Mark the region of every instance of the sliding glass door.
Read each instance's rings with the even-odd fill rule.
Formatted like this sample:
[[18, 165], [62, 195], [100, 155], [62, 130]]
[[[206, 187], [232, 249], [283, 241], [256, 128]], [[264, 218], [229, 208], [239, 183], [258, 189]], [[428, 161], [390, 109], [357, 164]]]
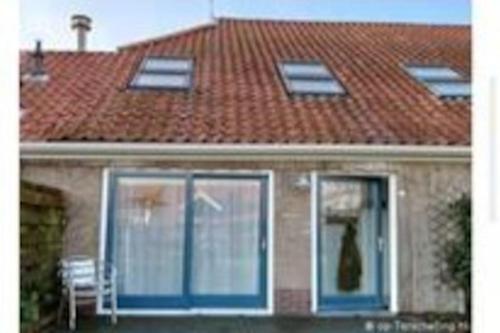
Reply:
[[185, 304], [183, 285], [183, 270], [185, 258], [186, 226], [186, 179], [182, 177], [131, 177], [124, 176], [114, 178], [114, 203], [110, 216], [110, 222], [108, 252], [108, 260], [113, 261], [117, 271], [117, 286], [120, 297], [120, 306], [172, 306]]
[[385, 271], [387, 232], [385, 217], [385, 185], [381, 179], [371, 178], [320, 177], [318, 189], [318, 292], [319, 310], [367, 310], [380, 309], [386, 307], [386, 297], [384, 297]]
[[267, 178], [263, 176], [186, 174], [182, 175], [137, 173], [116, 173], [111, 176], [109, 219], [106, 252], [106, 259], [115, 265], [118, 275], [118, 308], [145, 308], [150, 309], [173, 308], [222, 308], [239, 307], [258, 308], [266, 306], [266, 226]]
[[193, 303], [197, 306], [204, 306], [212, 304], [243, 307], [264, 305], [263, 300], [260, 296], [265, 293], [265, 278], [260, 276], [265, 270], [265, 227], [261, 222], [265, 207], [262, 179], [235, 179], [204, 177], [196, 177], [194, 181], [193, 240], [191, 265], [192, 269], [191, 290], [193, 296]]

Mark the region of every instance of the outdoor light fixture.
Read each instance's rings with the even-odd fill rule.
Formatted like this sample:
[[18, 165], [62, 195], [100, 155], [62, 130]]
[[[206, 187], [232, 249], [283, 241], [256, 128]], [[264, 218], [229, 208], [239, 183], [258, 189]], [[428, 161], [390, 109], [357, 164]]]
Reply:
[[296, 178], [293, 184], [293, 187], [297, 189], [309, 189], [311, 184], [311, 182], [309, 174], [302, 174]]

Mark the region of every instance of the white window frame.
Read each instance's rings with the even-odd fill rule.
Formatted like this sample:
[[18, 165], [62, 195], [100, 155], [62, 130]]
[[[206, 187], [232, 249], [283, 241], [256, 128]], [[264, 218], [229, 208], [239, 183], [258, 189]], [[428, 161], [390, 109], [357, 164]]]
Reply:
[[[278, 62], [278, 66], [279, 72], [288, 94], [299, 96], [303, 95], [324, 96], [342, 96], [346, 94], [346, 90], [344, 86], [337, 76], [322, 62], [315, 60], [283, 60]], [[321, 81], [331, 82], [334, 85], [338, 85], [341, 91], [299, 91], [294, 89], [292, 83], [293, 80], [316, 82]], [[288, 65], [322, 66], [325, 70], [324, 74], [305, 73], [297, 74], [287, 74], [285, 68]]]
[[[446, 100], [453, 100], [470, 99], [472, 94], [442, 94], [435, 88], [434, 84], [467, 84], [471, 86], [470, 80], [465, 79], [461, 74], [454, 69], [446, 65], [434, 64], [415, 64], [413, 63], [404, 65], [404, 70], [415, 80], [422, 84], [436, 96], [441, 99]], [[431, 68], [440, 69], [446, 69], [456, 74], [456, 77], [430, 78], [424, 78], [413, 73], [412, 69], [414, 68], [431, 69]]]
[[[275, 208], [274, 197], [275, 193], [274, 186], [274, 172], [271, 170], [189, 170], [189, 172], [196, 173], [211, 174], [215, 175], [220, 174], [229, 174], [262, 175], [267, 176], [268, 182], [267, 237], [267, 307], [262, 309], [211, 308], [171, 309], [117, 309], [117, 315], [122, 316], [190, 316], [197, 315], [220, 316], [271, 316], [275, 313], [274, 302], [274, 206]], [[138, 168], [130, 169], [122, 168], [118, 169], [110, 168], [105, 168], [102, 175], [101, 198], [101, 210], [99, 240], [99, 247], [98, 251], [100, 260], [104, 262], [106, 248], [109, 196], [109, 183], [111, 172], [116, 171], [160, 172], [166, 174], [176, 174], [187, 171], [182, 169], [164, 169]], [[102, 297], [98, 296], [96, 310], [97, 315], [111, 315], [111, 309], [105, 309]]]
[[317, 212], [319, 176], [364, 176], [379, 177], [388, 181], [388, 212], [389, 234], [389, 275], [390, 279], [389, 284], [389, 309], [380, 311], [333, 311], [327, 313], [332, 315], [349, 317], [366, 314], [396, 315], [399, 311], [399, 296], [398, 292], [399, 288], [398, 273], [398, 237], [397, 208], [397, 176], [393, 174], [377, 173], [352, 173], [320, 172], [315, 171], [311, 173], [310, 202], [310, 222], [311, 246], [310, 250], [311, 254], [311, 313], [314, 315], [323, 315], [319, 310], [318, 287], [318, 261], [319, 261], [317, 248], [318, 244], [318, 216]]
[[[194, 67], [194, 59], [189, 57], [156, 56], [145, 56], [142, 60], [136, 72], [133, 76], [129, 84], [129, 88], [139, 90], [160, 90], [187, 91], [191, 89], [193, 85]], [[187, 83], [185, 86], [177, 85], [143, 85], [137, 84], [137, 81], [141, 75], [153, 75], [166, 77], [167, 76], [181, 75], [186, 77]], [[149, 60], [180, 61], [186, 61], [189, 65], [187, 69], [146, 69]]]

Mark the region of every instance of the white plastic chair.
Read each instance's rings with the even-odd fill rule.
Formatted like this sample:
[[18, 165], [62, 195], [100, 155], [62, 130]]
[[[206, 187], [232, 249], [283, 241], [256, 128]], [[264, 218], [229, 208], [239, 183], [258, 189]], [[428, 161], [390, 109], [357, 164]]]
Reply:
[[116, 325], [117, 319], [116, 313], [117, 303], [116, 280], [116, 271], [112, 265], [101, 262], [97, 262], [94, 258], [86, 256], [72, 256], [61, 260], [60, 269], [63, 287], [63, 297], [67, 298], [69, 311], [69, 326], [70, 330], [74, 330], [76, 326], [76, 309], [78, 305], [96, 303], [98, 296], [103, 300], [109, 299], [111, 304], [111, 315], [112, 323]]

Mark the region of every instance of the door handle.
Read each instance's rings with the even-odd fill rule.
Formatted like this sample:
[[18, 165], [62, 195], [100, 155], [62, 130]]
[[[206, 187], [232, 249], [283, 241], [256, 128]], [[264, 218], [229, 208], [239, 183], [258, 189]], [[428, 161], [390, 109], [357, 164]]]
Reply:
[[378, 237], [378, 248], [379, 252], [383, 252], [385, 246], [385, 242], [384, 238], [380, 237]]
[[267, 242], [265, 238], [262, 238], [260, 242], [260, 245], [261, 251], [266, 251], [267, 247]]

